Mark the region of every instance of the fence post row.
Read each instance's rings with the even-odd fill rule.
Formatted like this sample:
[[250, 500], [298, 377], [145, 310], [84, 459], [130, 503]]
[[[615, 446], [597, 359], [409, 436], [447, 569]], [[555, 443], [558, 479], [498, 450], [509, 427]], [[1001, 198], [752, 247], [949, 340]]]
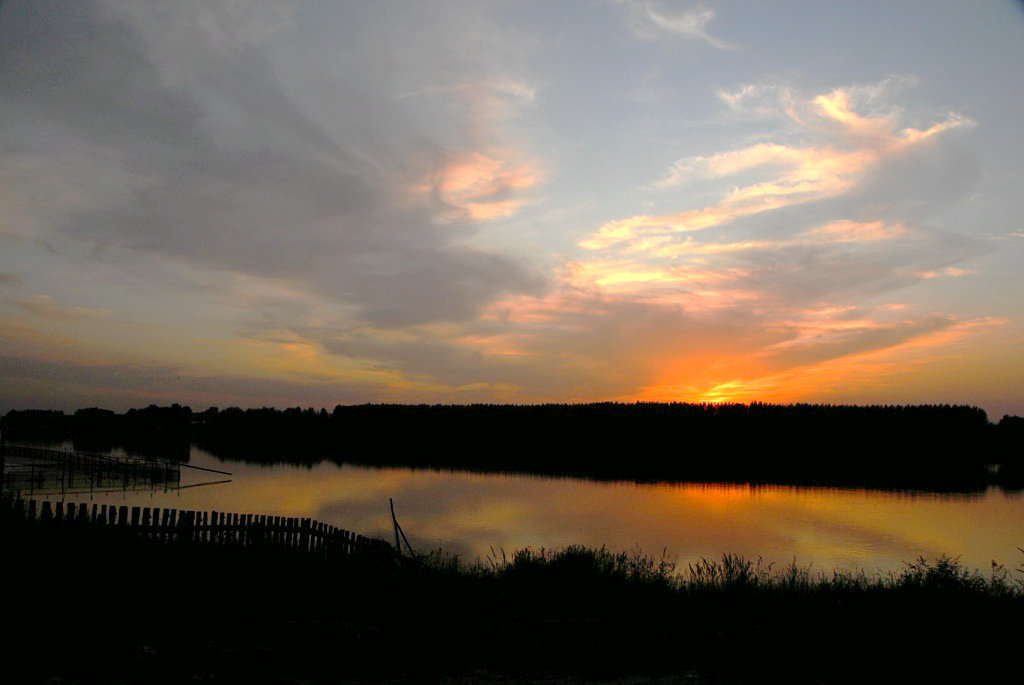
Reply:
[[200, 544], [248, 548], [289, 550], [324, 556], [346, 556], [363, 552], [382, 552], [393, 549], [386, 541], [367, 537], [309, 518], [183, 510], [122, 505], [92, 504], [58, 501], [25, 499], [4, 493], [0, 513], [4, 523], [38, 524], [50, 527], [99, 528], [116, 528], [153, 544]]

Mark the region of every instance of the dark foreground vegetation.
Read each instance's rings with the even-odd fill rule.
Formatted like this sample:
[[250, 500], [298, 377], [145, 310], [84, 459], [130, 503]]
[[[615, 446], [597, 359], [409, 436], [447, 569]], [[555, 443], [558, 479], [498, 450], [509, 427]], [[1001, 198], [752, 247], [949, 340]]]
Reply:
[[156, 545], [115, 535], [116, 529], [5, 524], [5, 681], [64, 683], [149, 682], [333, 683], [338, 682], [582, 682], [659, 677], [664, 682], [724, 683], [753, 682], [828, 683], [899, 682], [1000, 682], [1019, 671], [1019, 637], [1024, 598], [1020, 572], [997, 567], [984, 574], [963, 568], [954, 560], [918, 561], [893, 574], [819, 573], [796, 567], [776, 569], [730, 555], [684, 568], [639, 554], [572, 547], [552, 552], [527, 550], [469, 565], [439, 553], [415, 560], [380, 553], [333, 560], [308, 554], [194, 544]]
[[46, 411], [11, 411], [0, 422], [8, 440], [73, 440], [78, 449], [101, 450], [117, 444], [133, 450], [186, 459], [190, 443], [196, 443], [221, 458], [254, 462], [312, 464], [323, 460], [366, 465], [529, 473], [634, 481], [732, 481], [966, 492], [979, 492], [993, 484], [1018, 491], [1024, 484], [1024, 417], [1005, 416], [995, 424], [977, 407], [946, 405], [890, 406], [646, 403], [599, 403], [572, 405], [339, 405], [333, 410], [211, 408], [200, 413], [179, 405], [131, 410], [122, 415], [102, 409], [82, 409], [70, 415]]

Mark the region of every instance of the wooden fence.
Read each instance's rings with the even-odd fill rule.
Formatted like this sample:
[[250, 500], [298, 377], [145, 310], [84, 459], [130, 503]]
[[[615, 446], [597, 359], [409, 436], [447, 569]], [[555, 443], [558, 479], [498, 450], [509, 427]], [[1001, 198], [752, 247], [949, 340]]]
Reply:
[[392, 546], [384, 540], [362, 536], [312, 519], [262, 515], [182, 510], [166, 508], [82, 503], [28, 499], [4, 495], [0, 509], [3, 525], [40, 528], [65, 532], [86, 531], [121, 533], [134, 539], [155, 544], [190, 545], [209, 545], [256, 550], [283, 550], [334, 557], [365, 553], [394, 554]]

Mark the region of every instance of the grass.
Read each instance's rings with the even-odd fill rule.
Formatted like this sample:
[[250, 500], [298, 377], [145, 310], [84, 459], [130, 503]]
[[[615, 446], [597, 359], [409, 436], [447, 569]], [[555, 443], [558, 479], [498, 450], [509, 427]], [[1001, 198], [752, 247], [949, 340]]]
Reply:
[[294, 555], [268, 555], [228, 549], [84, 545], [8, 536], [6, 609], [19, 629], [10, 639], [5, 674], [27, 665], [17, 682], [43, 681], [56, 674], [66, 682], [269, 682], [434, 681], [496, 673], [511, 681], [550, 678], [599, 679], [700, 673], [705, 682], [853, 683], [927, 679], [936, 682], [975, 682], [1017, 667], [1019, 625], [1024, 605], [1024, 570], [995, 565], [985, 573], [963, 566], [956, 558], [920, 559], [895, 572], [817, 571], [791, 564], [779, 567], [734, 555], [683, 565], [668, 557], [581, 547], [497, 552], [473, 563], [439, 551], [401, 562], [392, 557], [332, 563]]
[[718, 560], [703, 558], [682, 568], [669, 557], [656, 558], [639, 551], [613, 553], [607, 549], [571, 546], [561, 549], [520, 549], [508, 559], [503, 550], [471, 563], [438, 549], [417, 558], [424, 568], [437, 573], [489, 579], [499, 583], [535, 582], [557, 584], [568, 581], [578, 584], [603, 583], [656, 588], [680, 595], [759, 593], [797, 598], [823, 594], [896, 593], [920, 593], [941, 596], [972, 596], [996, 599], [1024, 599], [1024, 563], [1015, 573], [994, 561], [988, 574], [963, 566], [957, 557], [941, 556], [933, 561], [923, 558], [905, 563], [899, 571], [867, 573], [863, 570], [812, 571], [810, 566], [802, 567], [793, 562], [777, 569], [774, 564], [727, 553]]

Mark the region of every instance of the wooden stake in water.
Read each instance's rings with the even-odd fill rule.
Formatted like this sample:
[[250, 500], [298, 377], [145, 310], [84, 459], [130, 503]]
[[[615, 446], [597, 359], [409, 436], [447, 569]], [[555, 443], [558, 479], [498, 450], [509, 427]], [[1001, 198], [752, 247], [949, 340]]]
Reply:
[[389, 502], [390, 506], [393, 523], [394, 534], [395, 538], [395, 548], [398, 553], [401, 554], [401, 548], [399, 536], [399, 529], [397, 519], [395, 515], [394, 507], [392, 498], [389, 498]]

